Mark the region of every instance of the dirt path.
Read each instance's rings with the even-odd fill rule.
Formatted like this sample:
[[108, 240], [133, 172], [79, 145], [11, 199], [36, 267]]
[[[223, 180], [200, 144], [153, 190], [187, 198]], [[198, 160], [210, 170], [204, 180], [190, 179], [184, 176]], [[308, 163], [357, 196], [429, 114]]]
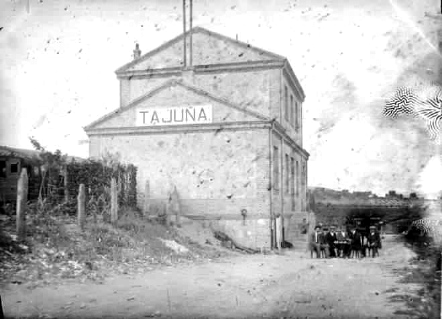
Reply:
[[395, 269], [405, 267], [413, 253], [396, 239], [386, 237], [380, 258], [358, 260], [334, 259], [324, 260], [310, 259], [306, 253], [296, 252], [285, 252], [281, 255], [264, 255], [240, 256], [209, 263], [165, 268], [134, 277], [123, 276], [107, 279], [104, 284], [84, 284], [72, 283], [29, 290], [21, 286], [11, 286], [1, 293], [6, 317], [107, 318], [143, 318], [152, 317], [175, 318], [264, 318], [407, 318], [393, 313], [406, 307], [403, 303], [388, 301], [395, 294], [404, 294], [420, 287], [399, 283], [400, 276]]

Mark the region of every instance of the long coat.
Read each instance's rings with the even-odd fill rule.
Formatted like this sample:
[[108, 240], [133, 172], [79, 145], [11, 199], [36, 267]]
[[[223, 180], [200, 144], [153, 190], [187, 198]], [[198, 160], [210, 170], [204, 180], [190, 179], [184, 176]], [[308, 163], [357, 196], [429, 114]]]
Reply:
[[379, 234], [376, 230], [375, 232], [369, 232], [367, 236], [368, 243], [372, 245], [374, 245], [378, 248], [381, 248], [381, 239]]
[[335, 241], [337, 241], [337, 237], [336, 233], [327, 233], [326, 236], [326, 240], [330, 247], [334, 247], [335, 245]]
[[[327, 244], [326, 237], [323, 233], [317, 233], [317, 244], [321, 244], [322, 245]], [[310, 244], [312, 244], [316, 243], [315, 238], [316, 240], [316, 236], [315, 232], [312, 232], [310, 238]]]
[[316, 238], [317, 236], [318, 243], [319, 245], [319, 238], [320, 234], [314, 231], [313, 231], [310, 236], [310, 244], [312, 244], [316, 243]]
[[355, 231], [355, 233], [350, 232], [349, 234], [348, 234], [351, 241], [351, 247], [355, 249], [361, 249], [362, 247], [362, 239], [360, 233], [357, 231]]

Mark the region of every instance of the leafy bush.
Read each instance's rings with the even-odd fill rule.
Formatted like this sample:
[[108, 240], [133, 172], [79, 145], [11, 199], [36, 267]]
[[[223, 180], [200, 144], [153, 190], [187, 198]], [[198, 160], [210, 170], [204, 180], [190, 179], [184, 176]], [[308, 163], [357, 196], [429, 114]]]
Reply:
[[118, 201], [120, 206], [127, 206], [132, 207], [136, 205], [136, 180], [137, 168], [131, 164], [127, 164], [129, 165], [118, 163], [109, 167], [103, 162], [92, 160], [81, 162], [77, 162], [73, 161], [67, 164], [69, 192], [70, 196], [78, 194], [79, 185], [84, 183], [89, 197], [92, 201], [89, 203], [98, 211], [104, 211], [106, 206], [110, 201], [110, 188], [112, 178], [116, 178], [119, 196]]
[[[112, 178], [116, 178], [118, 190], [118, 202], [120, 206], [136, 207], [136, 183], [137, 169], [134, 165], [121, 163], [118, 155], [107, 154], [103, 156], [101, 160], [79, 160], [72, 159], [68, 162], [68, 156], [62, 153], [58, 150], [53, 153], [46, 150], [37, 140], [30, 138], [31, 143], [33, 144], [35, 149], [39, 151], [39, 161], [34, 164], [42, 167], [43, 175], [40, 182], [39, 193], [39, 201], [45, 199], [48, 204], [54, 206], [60, 203], [67, 191], [70, 197], [69, 202], [76, 199], [80, 184], [84, 184], [86, 188], [89, 201], [89, 208], [96, 212], [101, 213], [109, 208], [110, 198], [110, 187]], [[72, 207], [68, 205], [69, 212], [72, 212]], [[67, 179], [67, 190], [65, 188], [66, 177]]]

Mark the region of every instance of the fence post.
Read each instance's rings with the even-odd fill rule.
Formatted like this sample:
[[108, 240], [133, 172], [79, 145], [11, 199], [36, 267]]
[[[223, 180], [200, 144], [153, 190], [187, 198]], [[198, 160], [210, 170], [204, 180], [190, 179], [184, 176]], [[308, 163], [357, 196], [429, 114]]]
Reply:
[[181, 225], [180, 216], [180, 206], [178, 193], [175, 185], [172, 193], [170, 197], [171, 199], [172, 212], [175, 214], [175, 222], [178, 227], [182, 226]]
[[64, 168], [64, 199], [65, 203], [68, 203], [69, 201], [69, 189], [68, 172], [67, 165], [65, 165]]
[[111, 222], [114, 223], [118, 220], [118, 199], [117, 184], [115, 178], [112, 178], [111, 183]]
[[83, 231], [86, 219], [86, 211], [85, 213], [86, 207], [86, 202], [85, 185], [80, 183], [79, 188], [79, 193], [77, 199], [77, 211], [78, 225]]
[[2, 305], [1, 294], [0, 296], [0, 319], [4, 319], [4, 315]]
[[164, 216], [165, 220], [165, 225], [169, 226], [171, 224], [171, 220], [169, 212], [170, 211], [169, 206], [169, 202], [162, 202], [161, 205], [161, 216]]
[[150, 187], [149, 180], [146, 180], [145, 186], [144, 203], [143, 212], [145, 216], [149, 213], [150, 207]]
[[20, 175], [18, 182], [17, 193], [16, 219], [16, 228], [18, 240], [21, 241], [25, 240], [26, 236], [26, 212], [27, 208], [28, 186], [28, 180], [27, 169], [23, 168]]

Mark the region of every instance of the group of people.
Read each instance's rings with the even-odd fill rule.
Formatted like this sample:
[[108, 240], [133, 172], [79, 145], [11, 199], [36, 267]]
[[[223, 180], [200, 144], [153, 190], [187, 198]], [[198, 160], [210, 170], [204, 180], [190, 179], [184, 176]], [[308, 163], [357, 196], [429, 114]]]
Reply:
[[379, 249], [382, 249], [381, 237], [375, 226], [370, 226], [368, 231], [365, 232], [358, 230], [356, 226], [342, 227], [331, 226], [330, 229], [326, 229], [319, 225], [317, 225], [310, 237], [310, 245], [311, 257], [315, 252], [317, 258], [332, 258], [336, 257], [345, 258], [351, 258], [372, 257], [379, 256]]

